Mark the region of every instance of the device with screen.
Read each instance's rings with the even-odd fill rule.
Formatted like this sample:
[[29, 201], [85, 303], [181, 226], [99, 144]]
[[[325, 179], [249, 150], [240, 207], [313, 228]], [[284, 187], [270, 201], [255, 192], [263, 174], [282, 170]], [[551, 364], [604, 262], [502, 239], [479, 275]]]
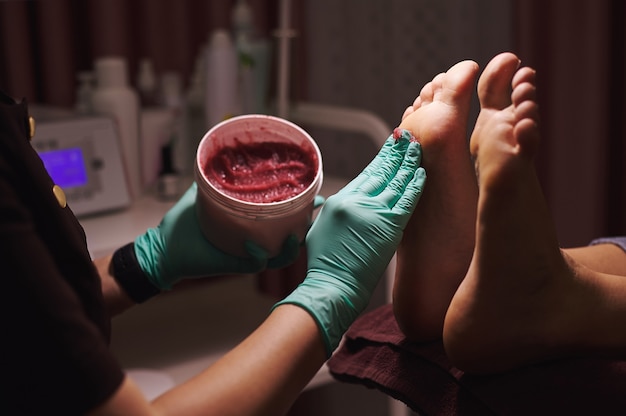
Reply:
[[81, 147], [75, 147], [73, 148], [44, 151], [39, 154], [47, 170], [55, 183], [63, 188], [70, 188], [86, 186], [88, 182], [86, 167], [86, 162]]
[[42, 160], [53, 181], [63, 189], [71, 209], [78, 216], [126, 207], [130, 204], [130, 197], [127, 185], [115, 123], [110, 117], [74, 117], [43, 120], [36, 118], [36, 133], [32, 140], [32, 144]]

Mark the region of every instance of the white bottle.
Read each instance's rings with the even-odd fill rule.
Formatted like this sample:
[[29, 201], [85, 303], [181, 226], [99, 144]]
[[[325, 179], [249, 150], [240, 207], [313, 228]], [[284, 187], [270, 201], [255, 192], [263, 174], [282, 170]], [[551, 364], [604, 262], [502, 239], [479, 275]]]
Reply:
[[[207, 126], [205, 106], [206, 78], [206, 47], [203, 47], [196, 60], [194, 68], [187, 91], [185, 92], [183, 102], [183, 126], [184, 136], [191, 154], [190, 153], [191, 168], [193, 171], [193, 164], [195, 160], [196, 152], [199, 142], [207, 131]], [[187, 172], [189, 169], [182, 169], [178, 160], [176, 167], [182, 172]]]
[[178, 173], [183, 174], [191, 174], [193, 171], [193, 162], [195, 159], [195, 149], [189, 139], [185, 123], [184, 113], [185, 105], [182, 89], [182, 79], [180, 74], [176, 72], [167, 72], [162, 75], [161, 89], [163, 105], [170, 110], [173, 116], [173, 121], [169, 143], [171, 147], [172, 169]]
[[212, 35], [207, 49], [206, 62], [206, 66], [207, 73], [205, 91], [205, 105], [207, 129], [224, 120], [240, 114], [238, 87], [238, 62], [236, 49], [227, 31], [218, 29]]
[[183, 125], [182, 108], [183, 110], [182, 79], [179, 73], [171, 71], [163, 74], [161, 80], [161, 101], [172, 117], [168, 140], [161, 146], [161, 167], [157, 182], [157, 196], [163, 200], [177, 200], [181, 194], [181, 173], [191, 173], [193, 167], [192, 160], [193, 156], [189, 148]]
[[158, 97], [158, 85], [157, 76], [151, 60], [147, 58], [144, 58], [139, 62], [139, 66], [136, 83], [141, 107], [149, 107], [158, 105], [159, 100]]
[[92, 114], [93, 110], [92, 99], [94, 91], [94, 83], [95, 77], [92, 71], [82, 71], [78, 73], [77, 77], [79, 84], [76, 91], [75, 104], [75, 109], [77, 113], [85, 115]]
[[252, 44], [253, 38], [253, 18], [252, 11], [246, 0], [239, 0], [233, 10], [232, 17], [233, 29], [238, 61], [238, 89], [241, 112], [243, 114], [257, 113], [255, 94], [256, 92], [254, 72], [256, 65], [254, 57]]
[[111, 116], [116, 121], [123, 157], [129, 191], [134, 199], [142, 194], [141, 178], [141, 161], [139, 139], [139, 101], [138, 94], [129, 85], [127, 64], [123, 57], [105, 57], [97, 59], [95, 63], [96, 87], [92, 99], [93, 108], [95, 113]]

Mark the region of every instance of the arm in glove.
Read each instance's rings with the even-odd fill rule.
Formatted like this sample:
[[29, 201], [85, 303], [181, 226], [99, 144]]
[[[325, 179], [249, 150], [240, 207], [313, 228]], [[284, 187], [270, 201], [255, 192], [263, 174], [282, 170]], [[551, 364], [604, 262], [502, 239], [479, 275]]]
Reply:
[[328, 355], [335, 349], [344, 333], [369, 302], [371, 295], [393, 256], [402, 237], [403, 231], [420, 197], [426, 178], [425, 170], [419, 166], [421, 159], [421, 148], [408, 131], [402, 131], [399, 138], [389, 137], [379, 153], [363, 172], [336, 194], [329, 197], [308, 233], [306, 239], [308, 262], [308, 271], [305, 279], [290, 295], [275, 306], [287, 303], [297, 305], [308, 311], [316, 321], [322, 334]]
[[276, 257], [268, 260], [267, 255], [261, 248], [252, 242], [245, 243], [251, 257], [243, 258], [229, 255], [216, 248], [204, 238], [196, 217], [195, 206], [197, 187], [195, 182], [181, 198], [174, 207], [170, 209], [156, 228], [151, 228], [135, 239], [134, 250], [139, 266], [153, 285], [160, 289], [168, 289], [180, 279], [232, 273], [252, 273], [260, 271], [267, 267], [281, 267], [294, 261], [299, 251], [299, 243], [295, 236], [291, 236], [285, 241], [282, 252]]

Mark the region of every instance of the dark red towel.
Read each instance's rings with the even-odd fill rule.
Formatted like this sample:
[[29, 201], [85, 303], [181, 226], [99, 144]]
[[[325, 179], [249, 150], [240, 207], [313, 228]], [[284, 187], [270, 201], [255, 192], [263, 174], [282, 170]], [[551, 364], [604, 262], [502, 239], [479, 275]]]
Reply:
[[493, 376], [470, 376], [451, 366], [447, 359], [441, 342], [420, 344], [407, 341], [398, 328], [390, 305], [386, 305], [364, 315], [354, 323], [346, 334], [345, 341], [328, 362], [329, 369], [336, 379], [377, 389], [405, 403], [414, 410], [424, 416], [508, 415], [514, 416], [571, 415], [626, 415], [626, 361], [616, 361], [601, 359], [572, 359], [555, 361]]

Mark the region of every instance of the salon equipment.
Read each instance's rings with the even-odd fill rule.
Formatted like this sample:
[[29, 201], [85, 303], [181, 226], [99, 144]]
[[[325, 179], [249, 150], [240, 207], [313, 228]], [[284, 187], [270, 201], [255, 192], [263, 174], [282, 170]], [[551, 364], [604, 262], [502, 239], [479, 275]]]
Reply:
[[64, 190], [69, 205], [74, 213], [79, 216], [122, 208], [130, 205], [130, 197], [126, 182], [120, 147], [114, 121], [107, 117], [78, 117], [65, 113], [58, 113], [53, 110], [33, 107], [32, 114], [36, 121], [36, 133], [32, 141], [33, 148], [37, 151], [54, 182]]

